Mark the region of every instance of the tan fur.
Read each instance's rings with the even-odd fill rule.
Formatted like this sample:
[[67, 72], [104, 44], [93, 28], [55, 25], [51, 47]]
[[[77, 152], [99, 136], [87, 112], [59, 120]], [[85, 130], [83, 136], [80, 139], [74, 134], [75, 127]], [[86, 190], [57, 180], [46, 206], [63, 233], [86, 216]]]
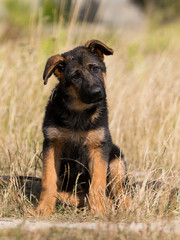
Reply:
[[48, 79], [52, 74], [53, 73], [57, 76], [59, 80], [60, 80], [62, 76], [60, 72], [56, 69], [57, 65], [64, 62], [65, 61], [64, 57], [60, 56], [62, 55], [56, 54], [58, 55], [51, 56], [48, 60], [45, 67], [43, 76], [44, 82], [44, 84], [47, 84], [48, 80]]
[[104, 155], [103, 157], [102, 151], [100, 147], [101, 143], [101, 139], [105, 138], [104, 137], [104, 131], [98, 132], [98, 130], [94, 130], [94, 131], [89, 132], [89, 139], [92, 139], [92, 141], [89, 141], [88, 148], [91, 161], [89, 164], [89, 170], [91, 178], [91, 183], [89, 191], [89, 199], [92, 213], [96, 212], [97, 213], [103, 213], [105, 210], [105, 205], [104, 205], [106, 198], [105, 194], [106, 188], [107, 165], [107, 160]]
[[103, 72], [102, 74], [103, 76], [103, 80], [104, 86], [106, 89], [106, 73]]
[[97, 53], [99, 57], [102, 61], [104, 59], [104, 55], [102, 54], [111, 55], [114, 53], [113, 49], [109, 48], [108, 46], [101, 42], [97, 40], [91, 40], [87, 42], [86, 42], [85, 46], [88, 50], [89, 48], [91, 52], [96, 52], [96, 55]]
[[92, 149], [94, 148], [90, 149], [90, 152], [92, 164], [90, 164], [90, 167], [93, 169], [90, 169], [91, 177], [91, 183], [89, 191], [89, 199], [92, 213], [96, 212], [97, 213], [101, 213], [105, 212], [105, 207], [106, 197], [105, 193], [106, 189], [106, 184], [107, 166], [107, 162], [103, 157], [100, 149]]
[[82, 142], [82, 144], [87, 145], [92, 143], [93, 144], [98, 143], [103, 140], [105, 135], [104, 130], [104, 128], [100, 128], [96, 130], [92, 131], [84, 132], [86, 131], [74, 131], [69, 129], [53, 127], [50, 127], [46, 129], [46, 134], [47, 134], [49, 139], [54, 140], [54, 139], [58, 140], [62, 140], [63, 142], [67, 142], [72, 140], [76, 142]]
[[91, 117], [91, 122], [93, 122], [98, 118], [100, 114], [100, 110], [99, 109], [97, 110], [96, 111]]
[[104, 128], [99, 128], [95, 130], [93, 130], [88, 132], [87, 135], [85, 142], [85, 144], [87, 144], [89, 148], [97, 148], [95, 147], [100, 146], [100, 142], [103, 141], [103, 140], [105, 136], [105, 132]]
[[36, 210], [37, 213], [43, 215], [48, 215], [53, 212], [54, 207], [57, 197], [57, 188], [58, 174], [60, 170], [60, 162], [59, 160], [60, 152], [62, 148], [62, 144], [58, 143], [58, 146], [57, 144], [53, 144], [44, 155], [43, 158], [43, 166], [42, 185], [42, 191], [40, 196], [40, 200], [38, 208]]
[[59, 192], [58, 195], [58, 200], [64, 204], [76, 207], [82, 207], [86, 205], [84, 204], [88, 201], [86, 201], [86, 197], [82, 194], [81, 196], [80, 194], [76, 195], [68, 192]]
[[54, 74], [59, 80], [63, 79], [63, 75], [64, 73], [59, 71], [57, 68], [56, 68], [54, 72]]
[[108, 178], [108, 184], [110, 188], [110, 193], [111, 197], [114, 197], [122, 202], [121, 204], [121, 208], [124, 210], [132, 206], [132, 200], [129, 194], [125, 193], [124, 189], [123, 188], [123, 182], [125, 179], [126, 173], [124, 164], [122, 160], [118, 158], [116, 158], [110, 162], [110, 167], [109, 165], [110, 172]]
[[114, 181], [117, 178], [120, 184], [121, 184], [122, 180], [123, 181], [126, 174], [124, 164], [122, 160], [118, 158], [113, 159], [110, 163], [110, 173], [111, 173], [109, 177], [110, 179], [110, 181]]

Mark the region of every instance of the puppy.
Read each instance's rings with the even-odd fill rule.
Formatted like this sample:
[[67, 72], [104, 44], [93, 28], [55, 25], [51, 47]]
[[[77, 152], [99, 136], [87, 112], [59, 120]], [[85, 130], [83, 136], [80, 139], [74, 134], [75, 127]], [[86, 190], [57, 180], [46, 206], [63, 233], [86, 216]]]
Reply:
[[[84, 45], [62, 54], [53, 56], [48, 59], [45, 68], [43, 77], [45, 85], [53, 73], [56, 76], [59, 82], [52, 92], [46, 108], [43, 126], [44, 141], [43, 146], [43, 160], [42, 191], [40, 197], [39, 205], [33, 214], [47, 215], [52, 214], [57, 198], [72, 205], [79, 206], [83, 206], [85, 197], [87, 197], [89, 202], [90, 208], [92, 213], [104, 213], [106, 210], [106, 205], [108, 197], [108, 192], [114, 196], [118, 196], [123, 193], [126, 177], [126, 165], [122, 154], [117, 146], [113, 144], [108, 124], [108, 114], [105, 85], [106, 69], [104, 61], [104, 55], [112, 55], [114, 50], [97, 40], [90, 40]], [[129, 206], [130, 198], [127, 196], [124, 203]]]

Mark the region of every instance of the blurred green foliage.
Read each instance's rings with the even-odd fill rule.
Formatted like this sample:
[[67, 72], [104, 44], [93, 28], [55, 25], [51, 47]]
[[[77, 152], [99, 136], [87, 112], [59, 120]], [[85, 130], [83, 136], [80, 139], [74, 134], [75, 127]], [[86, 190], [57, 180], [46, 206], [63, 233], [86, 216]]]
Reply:
[[[16, 30], [14, 35], [18, 35], [18, 33], [22, 30], [28, 30], [31, 24], [31, 23], [35, 24], [40, 22], [40, 24], [49, 25], [53, 23], [57, 23], [62, 22], [61, 26], [67, 26], [67, 23], [69, 23], [71, 14], [71, 9], [73, 13], [72, 4], [73, 0], [2, 0], [2, 5], [5, 10], [5, 14], [1, 17], [1, 21], [5, 20], [7, 26], [12, 34], [14, 29], [19, 30], [19, 32]], [[177, 19], [180, 15], [180, 0], [130, 0], [133, 2], [140, 5], [149, 16], [151, 26], [157, 26], [161, 23], [167, 23]], [[161, 44], [166, 47], [166, 42]], [[129, 53], [134, 52], [131, 48]], [[90, 2], [94, 3], [96, 1], [92, 0]], [[85, 4], [85, 10], [87, 7]], [[92, 13], [90, 11], [90, 16]]]
[[30, 6], [29, 1], [15, 0], [17, 1], [11, 0], [3, 0], [4, 5], [6, 12], [6, 20], [10, 25], [18, 27], [25, 27], [28, 25], [30, 16]]
[[41, 1], [41, 4], [43, 12], [43, 16], [46, 17], [48, 23], [49, 22], [58, 22], [60, 17], [62, 17], [64, 22], [64, 23], [68, 22], [70, 13], [70, 11], [72, 0], [54, 0], [48, 1], [50, 0], [45, 0]]
[[54, 20], [55, 16], [55, 14], [59, 15], [60, 7], [60, 3], [59, 5], [57, 1], [51, 1], [45, 0], [42, 6], [43, 6], [43, 16], [45, 16], [48, 22], [52, 22]]
[[[6, 22], [10, 25], [19, 28], [26, 28], [29, 26], [30, 20], [33, 15], [33, 18], [35, 13], [37, 16], [35, 16], [35, 21], [38, 21], [39, 14], [42, 14], [43, 20], [46, 24], [47, 23], [59, 22], [59, 19], [63, 20], [63, 23], [67, 23], [69, 20], [71, 5], [72, 0], [39, 0], [35, 3], [28, 0], [3, 0], [3, 4], [6, 13], [4, 17]], [[36, 5], [36, 10], [34, 13], [34, 5]]]
[[53, 53], [56, 53], [58, 49], [60, 52], [61, 50], [61, 46], [64, 46], [67, 40], [67, 30], [65, 28], [61, 28], [60, 30], [59, 28], [59, 36], [58, 34], [57, 38], [53, 38], [52, 36], [44, 38], [41, 40], [40, 49], [40, 50], [41, 55], [45, 55], [43, 56], [46, 57]]
[[130, 42], [127, 48], [127, 60], [126, 58], [127, 64], [127, 68], [130, 72], [131, 71], [134, 69], [134, 65], [136, 64], [134, 64], [137, 60], [137, 54], [139, 49], [138, 49], [139, 47], [137, 42]]

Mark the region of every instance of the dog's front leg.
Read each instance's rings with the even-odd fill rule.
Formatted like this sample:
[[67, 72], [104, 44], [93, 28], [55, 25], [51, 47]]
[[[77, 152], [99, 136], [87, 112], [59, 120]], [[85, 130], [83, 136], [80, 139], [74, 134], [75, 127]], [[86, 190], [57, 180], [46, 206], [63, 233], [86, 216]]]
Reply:
[[35, 215], [50, 215], [53, 211], [56, 202], [57, 196], [57, 186], [58, 176], [60, 169], [60, 156], [62, 148], [62, 144], [58, 142], [47, 142], [45, 139], [43, 147], [43, 164], [42, 185], [42, 191], [40, 197], [39, 205], [35, 211]]
[[92, 148], [94, 149], [89, 149], [90, 151], [90, 159], [89, 167], [91, 179], [91, 183], [89, 191], [89, 198], [91, 210], [91, 213], [104, 213], [106, 209], [107, 200], [106, 195], [106, 186], [107, 166], [107, 161], [105, 157], [104, 155], [103, 157], [102, 149], [100, 148]]

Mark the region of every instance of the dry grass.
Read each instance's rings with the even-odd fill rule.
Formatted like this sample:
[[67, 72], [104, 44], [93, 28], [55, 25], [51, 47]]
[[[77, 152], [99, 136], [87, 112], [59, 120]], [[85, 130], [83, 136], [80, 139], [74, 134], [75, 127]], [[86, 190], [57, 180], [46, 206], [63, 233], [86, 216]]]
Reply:
[[[52, 79], [46, 87], [43, 86], [42, 73], [47, 57], [54, 54], [63, 52], [94, 38], [104, 42], [115, 50], [115, 55], [105, 59], [108, 71], [107, 80], [107, 86], [111, 132], [115, 143], [119, 145], [125, 154], [131, 182], [136, 180], [137, 172], [143, 172], [142, 178], [144, 182], [143, 188], [137, 190], [135, 195], [133, 208], [124, 212], [120, 208], [110, 211], [108, 215], [100, 219], [105, 220], [120, 221], [163, 219], [170, 216], [179, 216], [179, 198], [174, 196], [173, 205], [169, 205], [169, 195], [173, 187], [179, 186], [180, 154], [179, 148], [180, 142], [180, 70], [180, 51], [178, 35], [179, 24], [157, 29], [151, 29], [141, 32], [121, 32], [111, 31], [98, 26], [77, 25], [70, 23], [69, 28], [64, 29], [61, 24], [50, 29], [44, 29], [41, 20], [38, 25], [32, 27], [29, 37], [1, 42], [0, 55], [0, 124], [1, 128], [0, 135], [0, 159], [1, 175], [18, 175], [41, 176], [42, 165], [40, 157], [42, 142], [41, 128], [45, 106], [49, 95], [56, 81]], [[25, 197], [22, 189], [18, 190], [13, 181], [10, 186], [1, 190], [1, 197], [0, 216], [5, 217], [22, 216], [31, 207], [31, 203]], [[71, 221], [82, 220], [96, 221], [96, 217], [89, 216], [86, 210], [81, 212], [71, 208], [65, 209], [60, 205], [56, 213], [52, 218]], [[157, 190], [145, 190], [145, 182], [157, 179], [165, 184]]]

